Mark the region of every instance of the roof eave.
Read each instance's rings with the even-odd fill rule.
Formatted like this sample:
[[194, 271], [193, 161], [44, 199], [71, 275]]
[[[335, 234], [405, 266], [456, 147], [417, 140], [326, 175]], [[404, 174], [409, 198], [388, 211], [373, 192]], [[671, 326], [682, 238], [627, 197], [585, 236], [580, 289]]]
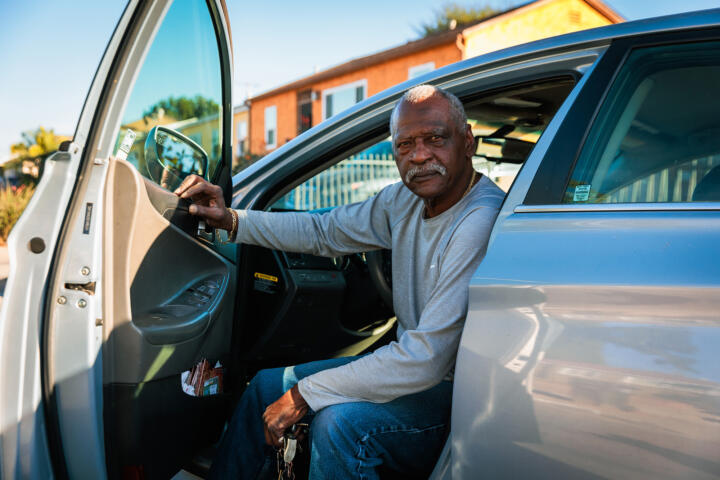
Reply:
[[616, 11], [611, 7], [601, 0], [584, 0], [585, 2], [604, 16], [614, 23], [618, 23], [625, 22], [626, 18]]
[[260, 94], [249, 99], [250, 102], [259, 100], [289, 91], [295, 90], [341, 75], [359, 70], [412, 53], [436, 47], [442, 45], [455, 43], [460, 32], [453, 30], [428, 37], [366, 56], [357, 58], [328, 69]]

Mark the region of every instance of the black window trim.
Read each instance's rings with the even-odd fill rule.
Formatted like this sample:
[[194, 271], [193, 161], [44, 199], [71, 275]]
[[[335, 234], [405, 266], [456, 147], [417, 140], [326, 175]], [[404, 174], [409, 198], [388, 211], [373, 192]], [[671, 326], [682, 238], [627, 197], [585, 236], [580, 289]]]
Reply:
[[225, 203], [229, 206], [232, 195], [232, 175], [231, 171], [233, 150], [232, 140], [233, 134], [232, 84], [231, 80], [232, 76], [231, 51], [227, 41], [230, 36], [230, 25], [224, 25], [228, 31], [226, 36], [220, 27], [224, 22], [224, 14], [220, 9], [217, 2], [210, 0], [206, 1], [217, 42], [219, 59], [221, 69], [222, 107], [222, 140], [220, 161], [216, 168], [211, 182], [220, 186], [223, 190]]

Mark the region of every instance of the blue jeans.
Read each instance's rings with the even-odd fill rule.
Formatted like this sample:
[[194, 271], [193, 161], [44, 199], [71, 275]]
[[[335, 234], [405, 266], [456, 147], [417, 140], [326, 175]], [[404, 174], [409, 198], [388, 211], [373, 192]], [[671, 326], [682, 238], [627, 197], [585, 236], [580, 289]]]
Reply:
[[[379, 479], [378, 467], [407, 475], [428, 477], [445, 441], [450, 414], [452, 382], [443, 381], [439, 385], [420, 393], [404, 396], [387, 403], [356, 402], [333, 405], [316, 412], [309, 412], [303, 421], [310, 423], [310, 479]], [[345, 357], [308, 363], [290, 367], [261, 370], [252, 380], [243, 394], [221, 442], [210, 472], [210, 479], [232, 479], [277, 478], [274, 449], [265, 444], [263, 425], [261, 416], [267, 406], [276, 400], [305, 376], [350, 362], [358, 357]]]

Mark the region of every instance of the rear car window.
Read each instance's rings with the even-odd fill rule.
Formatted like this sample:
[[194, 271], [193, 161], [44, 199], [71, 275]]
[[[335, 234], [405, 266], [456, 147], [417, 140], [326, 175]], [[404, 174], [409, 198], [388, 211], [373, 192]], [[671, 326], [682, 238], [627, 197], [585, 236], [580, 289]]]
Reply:
[[628, 58], [612, 85], [585, 142], [564, 194], [563, 203], [647, 203], [720, 201], [720, 96], [717, 91], [720, 80], [720, 41], [636, 49]]

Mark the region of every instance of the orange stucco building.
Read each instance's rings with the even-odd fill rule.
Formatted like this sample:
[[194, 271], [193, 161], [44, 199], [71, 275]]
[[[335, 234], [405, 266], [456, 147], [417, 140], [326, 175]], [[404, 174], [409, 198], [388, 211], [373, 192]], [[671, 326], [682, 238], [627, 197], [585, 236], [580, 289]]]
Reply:
[[249, 154], [262, 155], [278, 147], [304, 131], [359, 101], [406, 80], [451, 63], [507, 47], [547, 37], [619, 22], [624, 19], [600, 0], [537, 0], [528, 4], [506, 11], [477, 23], [434, 35], [368, 56], [356, 59], [255, 96], [249, 100]]

